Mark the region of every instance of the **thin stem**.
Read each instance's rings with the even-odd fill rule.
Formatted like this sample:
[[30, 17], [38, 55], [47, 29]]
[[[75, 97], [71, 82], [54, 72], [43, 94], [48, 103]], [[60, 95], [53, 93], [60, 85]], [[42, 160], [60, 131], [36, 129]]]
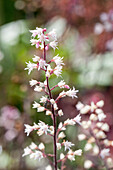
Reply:
[[[53, 121], [54, 131], [54, 166], [55, 170], [57, 170], [57, 152], [56, 139], [56, 118], [55, 111], [53, 105], [51, 105], [53, 117]], [[46, 77], [47, 85], [49, 96], [50, 99], [52, 99], [52, 94], [49, 86], [49, 82], [48, 77]], [[46, 62], [46, 53], [45, 46], [46, 48], [45, 42], [44, 40], [44, 59]]]

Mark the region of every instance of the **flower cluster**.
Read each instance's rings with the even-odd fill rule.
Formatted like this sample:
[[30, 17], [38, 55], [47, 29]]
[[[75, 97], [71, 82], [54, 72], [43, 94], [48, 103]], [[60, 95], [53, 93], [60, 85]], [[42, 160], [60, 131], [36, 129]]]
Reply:
[[[78, 135], [78, 141], [87, 140], [86, 144], [85, 145], [84, 150], [92, 155], [92, 157], [97, 157], [97, 155], [100, 160], [103, 160], [103, 163], [104, 167], [109, 168], [111, 168], [113, 165], [113, 161], [110, 155], [110, 146], [113, 146], [113, 141], [109, 141], [107, 138], [107, 134], [105, 133], [109, 132], [110, 127], [109, 126], [105, 121], [106, 115], [103, 111], [102, 108], [104, 106], [104, 102], [105, 101], [101, 100], [96, 103], [92, 102], [91, 101], [91, 105], [85, 105], [80, 102], [76, 105], [77, 111], [78, 109], [81, 114], [87, 114], [88, 116], [88, 120], [85, 120], [81, 122], [82, 128], [86, 130], [87, 133], [86, 134], [82, 134], [82, 133]], [[93, 161], [88, 159], [89, 160], [86, 160], [84, 164], [84, 168], [88, 169], [94, 166], [100, 166], [96, 164]]]
[[[49, 81], [50, 75], [54, 74], [58, 77], [60, 76], [61, 78], [62, 68], [64, 64], [63, 62], [63, 58], [58, 55], [54, 56], [50, 61], [47, 61], [46, 52], [49, 48], [50, 47], [51, 47], [55, 50], [57, 47], [57, 41], [56, 34], [55, 30], [50, 31], [52, 32], [46, 33], [45, 27], [44, 29], [40, 28], [36, 28], [36, 30], [29, 30], [32, 34], [31, 45], [35, 45], [37, 49], [38, 48], [42, 49], [44, 51], [43, 55], [44, 54], [43, 58], [40, 57], [35, 55], [32, 59], [33, 61], [31, 64], [30, 60], [27, 64], [26, 62], [27, 66], [24, 70], [28, 70], [28, 74], [30, 74], [32, 70], [37, 69], [38, 71], [41, 70], [45, 72], [45, 76], [46, 78], [44, 82], [36, 81], [38, 80], [33, 79], [29, 81], [31, 87], [34, 87], [34, 91], [39, 93], [40, 92], [46, 92], [44, 93], [46, 94], [41, 97], [39, 102], [35, 101], [34, 100], [33, 107], [31, 108], [37, 109], [37, 112], [44, 112], [46, 116], [47, 115], [51, 117], [53, 121], [53, 125], [50, 126], [44, 122], [41, 121], [40, 120], [38, 124], [34, 123], [33, 127], [27, 124], [25, 124], [25, 133], [26, 133], [28, 137], [29, 135], [32, 131], [37, 131], [38, 136], [44, 135], [48, 135], [52, 137], [53, 137], [54, 149], [54, 154], [46, 154], [44, 150], [45, 148], [44, 144], [42, 143], [37, 146], [37, 145], [33, 143], [28, 147], [25, 148], [23, 156], [29, 155], [31, 157], [29, 158], [39, 159], [39, 160], [43, 158], [44, 157], [52, 157], [54, 158], [54, 162], [50, 163], [53, 164], [55, 170], [57, 170], [58, 166], [57, 164], [62, 161], [62, 166], [64, 166], [65, 161], [68, 159], [72, 161], [75, 160], [76, 155], [80, 156], [82, 154], [82, 150], [81, 149], [74, 151], [72, 151], [71, 147], [75, 145], [69, 141], [64, 139], [66, 136], [64, 132], [66, 129], [67, 125], [75, 125], [76, 123], [80, 124], [81, 118], [80, 114], [75, 117], [72, 119], [67, 119], [64, 123], [60, 122], [57, 129], [56, 120], [57, 116], [63, 116], [64, 114], [62, 109], [59, 109], [57, 104], [60, 98], [68, 96], [68, 97], [77, 98], [77, 94], [78, 90], [77, 90], [73, 87], [72, 89], [66, 84], [64, 80], [61, 80], [58, 84], [53, 87], [50, 88]], [[58, 96], [55, 100], [52, 96], [52, 94], [53, 90], [58, 87], [63, 90]], [[60, 153], [60, 157], [58, 161], [57, 154], [57, 150], [59, 150], [63, 147], [64, 149], [64, 153]], [[49, 106], [48, 108], [44, 105], [46, 105], [47, 101]], [[63, 169], [63, 167], [60, 168]], [[50, 64], [53, 63], [55, 64]]]

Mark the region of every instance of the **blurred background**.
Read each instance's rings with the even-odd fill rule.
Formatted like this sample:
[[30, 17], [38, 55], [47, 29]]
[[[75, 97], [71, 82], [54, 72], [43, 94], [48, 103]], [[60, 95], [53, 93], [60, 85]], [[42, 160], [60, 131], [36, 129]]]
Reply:
[[[105, 105], [104, 110], [107, 115], [107, 121], [111, 127], [110, 131], [107, 135], [110, 140], [113, 140], [113, 0], [1, 0], [0, 3], [0, 170], [36, 170], [44, 170], [43, 166], [48, 164], [47, 160], [42, 160], [41, 162], [30, 160], [28, 157], [22, 158], [23, 149], [33, 141], [38, 144], [41, 141], [45, 143], [48, 151], [52, 152], [52, 146], [49, 144], [53, 141], [46, 136], [41, 136], [40, 140], [34, 132], [28, 138], [24, 133], [24, 123], [32, 124], [41, 120], [51, 124], [51, 119], [42, 113], [37, 113], [36, 110], [32, 109], [32, 104], [34, 100], [38, 101], [41, 95], [34, 93], [32, 88], [29, 85], [29, 80], [32, 78], [44, 81], [44, 76], [34, 71], [29, 77], [28, 74], [24, 69], [26, 66], [25, 62], [30, 60], [34, 54], [42, 56], [41, 52], [30, 46], [30, 39], [31, 35], [29, 31], [31, 29], [35, 29], [36, 26], [41, 27], [46, 27], [48, 31], [55, 27], [58, 35], [59, 49], [55, 51], [51, 50], [48, 51], [48, 55], [51, 57], [58, 53], [60, 56], [64, 56], [64, 61], [65, 65], [63, 71], [62, 78], [72, 87], [74, 86], [80, 90], [78, 99], [74, 99], [64, 98], [58, 103], [59, 107], [63, 109], [64, 113], [63, 118], [59, 121], [74, 117], [77, 113], [75, 106], [78, 100], [88, 104], [92, 101], [96, 102], [102, 99], [105, 101]], [[69, 127], [66, 132], [68, 138], [72, 140], [72, 142], [76, 143], [76, 149], [84, 146], [78, 141], [77, 138], [78, 127], [75, 128]], [[77, 158], [75, 162], [67, 162], [67, 169], [84, 169], [83, 166], [84, 158], [82, 157], [81, 159]], [[55, 85], [60, 80], [55, 77], [50, 80], [51, 86]], [[54, 91], [54, 97], [57, 96], [59, 91]], [[75, 132], [72, 137], [73, 130]]]

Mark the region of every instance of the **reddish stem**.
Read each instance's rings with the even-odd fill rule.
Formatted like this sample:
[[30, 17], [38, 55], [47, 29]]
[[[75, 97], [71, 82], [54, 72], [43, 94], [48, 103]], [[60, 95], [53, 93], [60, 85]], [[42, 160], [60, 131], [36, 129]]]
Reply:
[[[55, 170], [57, 170], [57, 152], [56, 139], [56, 118], [55, 111], [53, 105], [51, 105], [53, 117], [53, 121], [54, 131], [54, 166]], [[46, 77], [47, 85], [49, 96], [50, 99], [52, 99], [52, 94], [49, 86], [49, 82], [48, 77]], [[46, 53], [45, 46], [46, 48], [45, 42], [44, 40], [44, 60], [46, 60]]]

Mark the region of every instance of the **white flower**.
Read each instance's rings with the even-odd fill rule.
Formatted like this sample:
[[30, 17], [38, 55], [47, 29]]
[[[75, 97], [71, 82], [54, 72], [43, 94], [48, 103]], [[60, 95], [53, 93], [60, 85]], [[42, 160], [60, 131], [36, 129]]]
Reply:
[[40, 99], [40, 103], [46, 103], [47, 99], [47, 96], [42, 96]]
[[70, 97], [75, 98], [73, 97], [77, 98], [76, 92], [77, 94], [78, 90], [75, 90], [74, 86], [72, 90], [71, 89], [66, 92], [66, 95]]
[[44, 122], [40, 121], [40, 123], [38, 123], [39, 128], [38, 132], [37, 132], [39, 136], [40, 136], [45, 133], [47, 135], [48, 130], [49, 132], [48, 125], [47, 126]]
[[98, 116], [92, 113], [89, 118], [89, 119], [93, 121], [97, 121], [98, 118], [96, 117]]
[[93, 103], [95, 102], [91, 102], [91, 108], [90, 106], [91, 112], [95, 112], [93, 111], [98, 107]]
[[106, 123], [104, 123], [101, 128], [103, 131], [108, 132], [109, 130], [109, 125]]
[[60, 116], [63, 116], [63, 111], [60, 109], [58, 112], [59, 117]]
[[72, 119], [67, 119], [64, 123], [64, 125], [75, 125], [75, 121]]
[[44, 70], [46, 65], [47, 65], [45, 60], [41, 59], [39, 61], [39, 65], [38, 70], [40, 70], [40, 68], [44, 68]]
[[36, 27], [36, 30], [30, 30], [30, 32], [31, 32], [33, 37], [34, 37], [39, 34], [42, 34], [43, 33], [43, 29], [41, 28]]
[[81, 115], [79, 113], [74, 119], [75, 122], [79, 124], [82, 124], [80, 123], [81, 119]]
[[72, 161], [76, 160], [75, 159], [75, 156], [73, 151], [71, 150], [69, 150], [67, 154], [68, 159]]
[[44, 144], [42, 143], [40, 143], [38, 147], [40, 150], [44, 150], [45, 148]]
[[102, 131], [100, 131], [96, 133], [96, 137], [99, 139], [103, 139], [107, 137], [106, 136], [104, 132]]
[[41, 92], [43, 91], [42, 87], [36, 85], [34, 89], [34, 91]]
[[66, 96], [66, 92], [64, 91], [62, 91], [59, 95], [60, 99], [61, 97], [65, 97]]
[[94, 33], [98, 35], [102, 33], [104, 30], [104, 26], [100, 23], [96, 23], [94, 29]]
[[93, 165], [93, 164], [90, 160], [86, 160], [84, 163], [84, 168], [86, 169], [90, 169]]
[[77, 110], [81, 110], [84, 106], [84, 104], [83, 104], [79, 101], [76, 105]]
[[84, 129], [88, 129], [91, 125], [91, 121], [90, 120], [88, 121], [82, 121], [82, 126]]
[[101, 121], [105, 119], [106, 117], [107, 116], [103, 113], [99, 113], [101, 114], [98, 114], [98, 120]]
[[37, 160], [41, 161], [39, 160], [43, 158], [43, 153], [40, 151], [36, 151], [33, 153], [31, 153], [30, 158], [33, 158], [34, 160], [39, 159]]
[[61, 144], [60, 143], [56, 143], [57, 147], [57, 150], [60, 150], [61, 148]]
[[56, 36], [56, 32], [54, 28], [53, 30], [48, 33], [47, 35], [49, 35], [52, 39], [56, 40], [57, 39]]
[[28, 137], [30, 133], [32, 130], [33, 132], [33, 126], [27, 125], [29, 124], [24, 124], [25, 128], [25, 134], [26, 132]]
[[62, 122], [60, 122], [58, 128], [58, 129], [62, 130], [66, 130], [67, 129], [63, 126]]
[[38, 112], [43, 112], [45, 109], [45, 107], [42, 107], [42, 106], [38, 108], [37, 111]]
[[49, 44], [55, 51], [56, 47], [58, 50], [57, 44], [59, 43], [57, 42], [55, 40], [49, 43]]
[[36, 45], [36, 48], [40, 47], [39, 46], [39, 40], [33, 39], [30, 40], [32, 46], [35, 45]]
[[60, 157], [61, 160], [65, 158], [65, 155], [62, 153], [61, 152]]
[[110, 151], [109, 147], [108, 149], [105, 149], [101, 150], [100, 155], [102, 159], [103, 159], [111, 154], [109, 153]]
[[66, 135], [62, 132], [58, 135], [58, 139], [63, 139], [65, 136]]
[[46, 170], [52, 170], [52, 168], [49, 164], [45, 169]]
[[88, 143], [87, 142], [84, 148], [85, 151], [88, 151], [92, 149], [92, 147], [93, 149], [92, 144]]
[[39, 41], [43, 43], [45, 41], [49, 41], [48, 37], [47, 36], [43, 34], [40, 34], [38, 35]]
[[82, 155], [82, 151], [83, 150], [79, 149], [75, 151], [74, 154], [74, 155], [81, 156]]
[[52, 112], [49, 110], [47, 110], [46, 113], [46, 115], [52, 115]]
[[95, 113], [99, 114], [103, 113], [103, 110], [101, 109], [97, 109], [96, 108]]
[[57, 65], [54, 70], [54, 73], [58, 78], [61, 74], [62, 70], [62, 66], [61, 65]]
[[81, 114], [87, 114], [90, 110], [90, 106], [89, 105], [85, 105], [80, 111]]
[[53, 104], [55, 104], [55, 100], [54, 99], [50, 99], [50, 103]]
[[39, 108], [40, 106], [40, 104], [35, 101], [34, 101], [32, 109], [33, 108]]
[[101, 100], [100, 101], [96, 103], [97, 107], [103, 107], [104, 106], [104, 102], [105, 101]]
[[84, 134], [79, 134], [78, 136], [78, 140], [81, 141], [85, 139], [86, 139], [86, 135]]
[[31, 87], [37, 84], [38, 83], [37, 80], [31, 79], [31, 81], [29, 81]]
[[33, 69], [36, 68], [37, 68], [37, 64], [31, 63], [30, 60], [28, 64], [26, 61], [27, 67], [23, 70], [28, 70], [28, 74], [30, 74]]
[[64, 57], [59, 57], [59, 55], [56, 56], [52, 58], [54, 59], [52, 59], [56, 64], [57, 65], [64, 65], [63, 60], [62, 62], [63, 58]]
[[31, 150], [29, 147], [26, 147], [24, 150], [24, 154], [21, 156], [23, 157], [27, 155], [31, 154], [32, 151]]
[[54, 105], [54, 110], [58, 110], [58, 107], [56, 103], [54, 103], [53, 107]]
[[58, 84], [58, 85], [60, 88], [64, 88], [65, 83], [64, 80], [61, 80]]
[[40, 61], [40, 57], [35, 55], [34, 56], [36, 57], [32, 58], [34, 62], [39, 62]]
[[66, 141], [64, 141], [63, 144], [65, 148], [65, 152], [68, 148], [70, 151], [70, 147], [75, 145], [70, 142]]
[[37, 146], [33, 141], [30, 146], [29, 145], [30, 149], [32, 149], [33, 150], [37, 148]]
[[96, 144], [93, 148], [93, 153], [94, 155], [98, 155], [99, 153], [99, 148]]

